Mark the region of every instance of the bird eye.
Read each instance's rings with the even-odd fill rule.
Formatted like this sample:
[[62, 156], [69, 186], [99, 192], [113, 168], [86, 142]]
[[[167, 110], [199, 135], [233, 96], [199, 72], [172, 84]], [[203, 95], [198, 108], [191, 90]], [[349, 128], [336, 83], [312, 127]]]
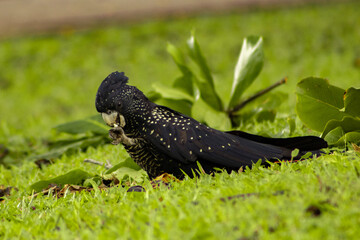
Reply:
[[111, 110], [107, 110], [107, 114], [109, 115], [113, 112]]

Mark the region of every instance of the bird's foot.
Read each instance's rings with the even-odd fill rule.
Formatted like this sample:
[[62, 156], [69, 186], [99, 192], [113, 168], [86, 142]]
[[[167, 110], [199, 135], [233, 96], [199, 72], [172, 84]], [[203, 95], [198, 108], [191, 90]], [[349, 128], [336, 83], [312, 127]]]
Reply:
[[109, 130], [109, 137], [113, 140], [112, 143], [113, 145], [124, 144], [122, 145], [132, 146], [137, 144], [138, 140], [134, 138], [130, 138], [125, 135], [124, 130], [120, 127], [115, 127]]

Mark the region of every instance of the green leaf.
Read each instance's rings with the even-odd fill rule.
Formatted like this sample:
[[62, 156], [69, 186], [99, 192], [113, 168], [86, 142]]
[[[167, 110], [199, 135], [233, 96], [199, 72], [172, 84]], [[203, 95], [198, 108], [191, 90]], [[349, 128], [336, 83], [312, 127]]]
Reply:
[[360, 131], [355, 131], [353, 132], [349, 132], [344, 135], [336, 144], [336, 145], [340, 145], [343, 141], [344, 145], [348, 143], [360, 144]]
[[194, 33], [192, 33], [192, 35], [188, 41], [187, 40], [187, 44], [189, 49], [190, 56], [195, 63], [196, 63], [200, 70], [201, 77], [206, 80], [208, 84], [214, 88], [214, 81], [209, 67], [204, 56], [201, 51], [199, 44], [196, 38]]
[[147, 175], [145, 171], [141, 169], [140, 170], [136, 170], [132, 168], [124, 167], [122, 167], [120, 168], [114, 172], [113, 173], [115, 176], [119, 181], [123, 181], [124, 179], [131, 178], [131, 179], [137, 181], [135, 182], [143, 181], [143, 180]]
[[253, 117], [255, 117], [256, 121], [259, 122], [268, 121], [273, 122], [275, 119], [276, 115], [276, 111], [275, 110], [271, 110], [263, 109], [262, 110], [257, 112]]
[[355, 117], [360, 118], [360, 89], [350, 88], [348, 89], [347, 89], [345, 94], [344, 97], [345, 112]]
[[[59, 132], [63, 132], [71, 134], [75, 134], [86, 133], [90, 132], [96, 134], [107, 134], [109, 128], [104, 124], [102, 120], [100, 115], [97, 115], [81, 120], [74, 121], [58, 125], [54, 129]], [[101, 122], [98, 121], [101, 119]]]
[[193, 103], [191, 110], [191, 116], [195, 119], [200, 122], [205, 123], [205, 118], [206, 112], [210, 110], [211, 112], [211, 107], [206, 104], [201, 98], [197, 98], [199, 99]]
[[177, 100], [161, 98], [156, 101], [157, 104], [160, 105], [168, 107], [183, 114], [190, 116], [191, 114], [191, 110], [192, 106], [191, 102], [183, 100]]
[[344, 106], [343, 97], [345, 90], [335, 86], [329, 84], [329, 81], [326, 79], [313, 77], [309, 77], [304, 79], [297, 84], [297, 93], [300, 94], [306, 95], [320, 101], [325, 103], [338, 109], [342, 109]]
[[168, 52], [172, 57], [174, 61], [183, 75], [183, 76], [175, 80], [174, 85], [174, 87], [178, 87], [180, 88], [190, 95], [194, 95], [194, 91], [197, 89], [194, 89], [194, 82], [195, 77], [192, 71], [191, 70], [187, 65], [184, 59], [184, 57], [180, 49], [176, 47], [170, 43], [168, 43], [167, 46], [167, 50]]
[[98, 187], [102, 182], [102, 178], [100, 176], [96, 175], [94, 177], [88, 178], [81, 184], [85, 187], [93, 188], [95, 192], [99, 191], [98, 188]]
[[48, 188], [50, 184], [56, 184], [61, 186], [62, 187], [66, 184], [80, 185], [87, 179], [91, 177], [92, 177], [92, 175], [80, 169], [75, 169], [63, 175], [47, 180], [43, 180], [35, 183], [30, 186], [30, 190], [34, 190], [37, 192], [43, 191], [41, 190]]
[[232, 108], [238, 104], [244, 91], [251, 85], [256, 78], [260, 72], [262, 68], [264, 59], [263, 48], [263, 41], [262, 37], [256, 37], [248, 37], [244, 39], [240, 53], [237, 63], [235, 67], [234, 76], [231, 93], [229, 108]]
[[104, 143], [106, 140], [107, 136], [94, 136], [92, 137], [88, 137], [77, 139], [72, 140], [58, 141], [54, 143], [51, 147], [51, 150], [43, 154], [35, 155], [30, 157], [30, 160], [41, 159], [54, 159], [59, 157], [64, 154], [69, 154], [75, 152], [80, 149], [85, 149], [90, 146], [97, 146]]
[[299, 152], [300, 152], [299, 149], [295, 148], [297, 149], [294, 149], [291, 153], [291, 159], [293, 159], [298, 156]]
[[334, 129], [338, 127], [342, 127], [341, 128], [344, 132], [344, 133], [356, 131], [360, 131], [360, 119], [355, 118], [353, 117], [347, 116], [340, 120], [338, 120], [334, 119], [329, 121], [328, 122], [325, 127], [324, 131], [323, 131], [321, 136], [324, 137], [325, 137]]
[[213, 77], [212, 76], [210, 70], [202, 53], [199, 45], [195, 37], [194, 32], [188, 41], [188, 45], [190, 56], [195, 63], [200, 69], [200, 77], [193, 77], [200, 91], [201, 96], [210, 106], [216, 110], [220, 111], [224, 108], [221, 100], [215, 90]]
[[341, 126], [337, 127], [328, 132], [324, 139], [329, 145], [333, 145], [337, 143], [338, 142], [340, 138], [344, 136], [344, 132], [342, 128], [340, 127]]
[[288, 117], [287, 120], [289, 127], [289, 135], [291, 136], [294, 132], [296, 128], [296, 122], [294, 118], [292, 117]]
[[327, 80], [319, 78], [310, 77], [305, 79], [301, 81], [297, 84], [297, 97], [296, 110], [299, 117], [305, 125], [314, 130], [321, 132], [325, 129], [324, 128], [328, 121], [335, 119], [340, 120], [349, 115], [343, 111], [344, 106], [343, 97], [345, 90], [334, 86], [330, 85]]
[[259, 108], [255, 108], [255, 109], [233, 116], [232, 120], [233, 120], [235, 126], [238, 126], [245, 123], [249, 121], [255, 121], [259, 123], [260, 122], [268, 121], [272, 122], [274, 121], [276, 116], [276, 112], [275, 110], [271, 110]]
[[227, 130], [231, 129], [231, 122], [229, 118], [225, 112], [220, 112], [215, 110], [209, 106], [200, 98], [193, 105], [191, 110], [192, 116], [195, 119], [199, 121], [207, 124], [207, 125], [220, 130]]
[[109, 174], [119, 169], [120, 168], [125, 167], [130, 168], [135, 170], [139, 170], [142, 168], [136, 164], [133, 160], [133, 159], [129, 157], [130, 158], [127, 158], [123, 161], [117, 164], [111, 168], [106, 171], [105, 174]]
[[189, 95], [193, 96], [194, 92], [192, 78], [184, 76], [183, 76], [176, 79], [173, 84], [173, 87], [176, 88], [180, 89]]
[[182, 73], [184, 77], [190, 79], [193, 77], [193, 73], [192, 72], [187, 65], [186, 65], [184, 56], [180, 49], [170, 43], [168, 43], [167, 46], [167, 50], [168, 52], [172, 57], [174, 61]]
[[128, 158], [124, 160], [126, 161], [121, 162], [118, 164], [112, 167], [111, 169], [107, 170], [105, 174], [110, 174], [115, 175], [115, 177], [121, 181], [123, 179], [127, 177], [129, 177], [135, 180], [142, 180], [146, 175], [145, 171], [140, 168], [131, 158]]
[[162, 97], [161, 94], [155, 91], [152, 90], [148, 92], [147, 91], [146, 95], [149, 100], [153, 102], [154, 102]]
[[177, 100], [186, 100], [192, 102], [194, 101], [194, 98], [190, 95], [181, 90], [174, 88], [170, 88], [166, 86], [159, 83], [156, 83], [152, 84], [153, 89], [160, 94], [163, 98]]
[[334, 146], [345, 146], [346, 144], [351, 142], [352, 143], [359, 144], [360, 142], [360, 131], [356, 131], [350, 132], [344, 134], [344, 132], [343, 130], [340, 126], [332, 130], [328, 133], [324, 139], [327, 141], [329, 145]]

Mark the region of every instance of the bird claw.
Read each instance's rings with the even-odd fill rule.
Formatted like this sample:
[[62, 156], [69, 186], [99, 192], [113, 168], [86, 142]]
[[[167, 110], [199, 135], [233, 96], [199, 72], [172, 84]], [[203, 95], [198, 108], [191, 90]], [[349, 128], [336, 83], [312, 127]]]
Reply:
[[124, 130], [120, 127], [115, 127], [109, 130], [109, 137], [113, 140], [112, 143], [113, 145], [124, 144], [122, 145], [132, 146], [137, 144], [137, 140], [133, 138], [130, 138], [126, 136]]

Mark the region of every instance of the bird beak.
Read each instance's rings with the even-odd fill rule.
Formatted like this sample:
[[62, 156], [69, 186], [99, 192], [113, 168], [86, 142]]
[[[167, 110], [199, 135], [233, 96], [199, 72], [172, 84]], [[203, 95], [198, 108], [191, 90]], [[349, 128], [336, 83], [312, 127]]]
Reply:
[[115, 111], [113, 111], [109, 114], [105, 113], [101, 113], [103, 119], [108, 126], [113, 127], [119, 127], [119, 126], [123, 128], [125, 125], [125, 120], [124, 116]]

